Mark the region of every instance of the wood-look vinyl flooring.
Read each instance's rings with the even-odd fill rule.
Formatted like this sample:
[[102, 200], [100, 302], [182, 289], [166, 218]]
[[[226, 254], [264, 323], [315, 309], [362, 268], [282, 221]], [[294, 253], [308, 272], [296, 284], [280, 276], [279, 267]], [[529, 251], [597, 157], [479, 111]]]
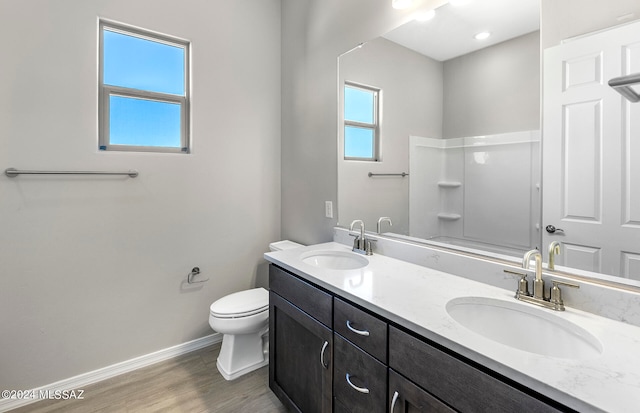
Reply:
[[12, 410], [11, 413], [39, 413], [148, 412], [214, 412], [219, 413], [236, 412], [285, 413], [286, 409], [268, 388], [268, 365], [231, 381], [227, 381], [221, 376], [216, 367], [216, 361], [220, 348], [220, 343], [193, 352], [93, 384], [84, 388], [83, 400], [46, 400]]

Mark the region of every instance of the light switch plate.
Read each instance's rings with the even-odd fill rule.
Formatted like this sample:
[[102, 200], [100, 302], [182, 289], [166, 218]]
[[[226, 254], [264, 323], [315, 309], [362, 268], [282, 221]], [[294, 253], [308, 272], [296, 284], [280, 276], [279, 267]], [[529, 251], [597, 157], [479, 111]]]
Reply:
[[332, 201], [325, 201], [325, 217], [328, 218], [333, 218], [333, 208]]

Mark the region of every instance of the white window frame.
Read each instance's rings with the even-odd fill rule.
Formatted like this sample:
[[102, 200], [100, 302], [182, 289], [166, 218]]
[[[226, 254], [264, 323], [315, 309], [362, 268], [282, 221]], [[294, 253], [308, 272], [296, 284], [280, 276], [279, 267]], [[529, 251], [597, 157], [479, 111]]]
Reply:
[[[99, 19], [99, 75], [98, 96], [99, 150], [112, 151], [161, 152], [168, 153], [190, 153], [190, 147], [190, 62], [190, 42], [185, 40], [105, 20]], [[104, 30], [110, 31], [172, 46], [182, 48], [184, 52], [184, 96], [109, 85], [104, 85]], [[109, 116], [110, 112], [110, 96], [118, 96], [180, 105], [180, 116], [181, 128], [180, 147], [124, 145], [110, 144]]]
[[[345, 81], [343, 91], [343, 111], [342, 115], [344, 123], [343, 128], [343, 144], [344, 160], [369, 161], [377, 162], [380, 161], [380, 105], [381, 89], [371, 86], [361, 84], [349, 81]], [[344, 116], [346, 103], [344, 89], [347, 87], [358, 89], [373, 93], [373, 106], [373, 123], [366, 123], [347, 120]], [[346, 145], [346, 127], [349, 126], [372, 130], [373, 132], [373, 157], [348, 157], [344, 149]]]

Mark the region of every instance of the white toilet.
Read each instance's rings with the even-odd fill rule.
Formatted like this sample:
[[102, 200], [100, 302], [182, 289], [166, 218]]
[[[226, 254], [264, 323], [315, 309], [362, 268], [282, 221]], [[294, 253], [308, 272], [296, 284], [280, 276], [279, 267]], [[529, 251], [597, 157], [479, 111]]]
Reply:
[[[268, 334], [269, 298], [268, 291], [263, 288], [256, 288], [230, 294], [215, 301], [210, 307], [209, 323], [212, 329], [223, 334], [222, 346], [217, 361], [217, 367], [223, 377], [227, 380], [232, 380], [242, 375], [268, 364]], [[270, 244], [270, 250], [275, 251], [299, 247], [303, 245], [285, 240]]]

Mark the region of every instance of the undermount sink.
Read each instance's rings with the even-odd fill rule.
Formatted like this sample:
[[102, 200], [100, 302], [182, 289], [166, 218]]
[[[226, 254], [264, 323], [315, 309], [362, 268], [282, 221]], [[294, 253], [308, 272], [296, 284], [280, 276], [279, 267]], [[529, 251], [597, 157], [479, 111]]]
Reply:
[[314, 251], [308, 252], [302, 255], [301, 258], [304, 263], [321, 268], [335, 270], [351, 270], [361, 268], [369, 264], [368, 259], [364, 257], [351, 252], [326, 250], [327, 251]]
[[573, 323], [537, 307], [515, 301], [511, 302], [483, 297], [461, 297], [449, 301], [446, 306], [447, 313], [457, 322], [468, 329], [489, 339], [519, 350], [546, 356], [571, 359], [581, 359], [598, 357], [603, 351], [600, 341], [590, 333], [581, 327]]

